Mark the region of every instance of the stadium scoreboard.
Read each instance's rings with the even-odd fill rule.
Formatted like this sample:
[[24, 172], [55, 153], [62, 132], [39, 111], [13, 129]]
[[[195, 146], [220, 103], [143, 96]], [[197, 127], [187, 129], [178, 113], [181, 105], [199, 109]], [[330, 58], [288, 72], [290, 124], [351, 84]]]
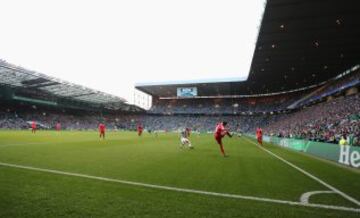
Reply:
[[197, 96], [198, 92], [197, 94], [197, 87], [178, 87], [177, 90], [177, 97], [193, 97]]

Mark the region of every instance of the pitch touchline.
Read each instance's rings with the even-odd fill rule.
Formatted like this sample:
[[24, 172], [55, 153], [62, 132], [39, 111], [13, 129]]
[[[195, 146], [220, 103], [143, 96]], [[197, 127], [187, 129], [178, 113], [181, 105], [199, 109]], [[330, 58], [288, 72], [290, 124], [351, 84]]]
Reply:
[[242, 195], [221, 193], [204, 191], [191, 189], [181, 188], [143, 183], [124, 180], [115, 179], [103, 177], [93, 176], [84, 174], [74, 173], [63, 171], [48, 169], [34, 167], [0, 162], [0, 166], [15, 168], [30, 170], [55, 174], [62, 175], [78, 177], [96, 180], [123, 184], [156, 189], [188, 193], [222, 197], [228, 198], [248, 200], [263, 202], [266, 202], [282, 204], [297, 206], [303, 206], [308, 207], [328, 209], [353, 212], [360, 213], [360, 208], [354, 208], [331, 205], [316, 204], [297, 202], [259, 197]]
[[354, 203], [359, 206], [360, 206], [360, 202], [352, 197], [343, 192], [332, 186], [315, 176], [297, 166], [279, 156], [265, 148], [250, 140], [246, 138], [244, 139], [255, 145], [266, 152], [290, 166], [299, 171], [305, 175], [309, 177], [328, 188], [334, 192], [340, 195], [346, 199]]

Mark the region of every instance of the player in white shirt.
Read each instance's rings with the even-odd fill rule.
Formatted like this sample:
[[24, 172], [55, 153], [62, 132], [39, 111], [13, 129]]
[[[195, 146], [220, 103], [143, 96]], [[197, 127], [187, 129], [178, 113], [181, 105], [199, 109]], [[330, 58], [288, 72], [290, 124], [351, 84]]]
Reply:
[[189, 132], [186, 128], [186, 130], [182, 131], [180, 136], [181, 148], [183, 148], [187, 146], [188, 148], [193, 149], [193, 147], [189, 139]]

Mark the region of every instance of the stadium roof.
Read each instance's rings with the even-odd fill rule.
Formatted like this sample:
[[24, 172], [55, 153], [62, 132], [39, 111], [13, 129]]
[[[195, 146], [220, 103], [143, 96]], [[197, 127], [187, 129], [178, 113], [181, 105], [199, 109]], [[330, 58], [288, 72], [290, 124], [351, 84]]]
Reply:
[[116, 96], [92, 89], [79, 85], [68, 82], [55, 78], [36, 72], [21, 68], [0, 60], [0, 85], [4, 85], [19, 89], [25, 90], [27, 89], [51, 96], [68, 99], [76, 101], [102, 105], [112, 109], [127, 108], [132, 105], [126, 104], [126, 100], [120, 97]]
[[210, 96], [225, 95], [247, 95], [273, 93], [299, 89], [319, 84], [330, 79], [360, 63], [360, 17], [359, 8], [360, 2], [356, 0], [348, 0], [344, 1], [332, 0], [268, 0], [265, 9], [254, 53], [249, 75], [247, 81], [210, 83], [166, 84], [155, 85], [147, 84], [143, 85], [139, 84], [136, 88], [154, 96], [161, 96], [165, 97], [176, 96], [176, 87], [191, 86], [198, 86], [198, 94]]

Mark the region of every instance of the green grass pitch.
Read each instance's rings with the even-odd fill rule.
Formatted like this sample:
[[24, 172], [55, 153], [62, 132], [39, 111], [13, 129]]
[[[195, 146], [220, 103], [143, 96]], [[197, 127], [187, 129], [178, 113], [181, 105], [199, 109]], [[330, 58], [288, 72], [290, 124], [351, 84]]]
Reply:
[[[211, 134], [191, 135], [191, 141], [195, 149], [181, 149], [178, 135], [173, 133], [162, 133], [157, 136], [145, 133], [142, 137], [138, 137], [135, 132], [108, 132], [106, 140], [100, 140], [96, 132], [65, 131], [61, 132], [43, 131], [32, 134], [28, 131], [0, 131], [0, 162], [4, 163], [87, 175], [183, 189], [247, 196], [292, 202], [299, 202], [302, 194], [312, 191], [326, 191], [328, 188], [258, 148], [244, 137], [224, 138], [225, 150], [230, 157], [223, 158]], [[0, 165], [0, 217], [183, 217], [356, 217], [360, 217], [359, 212], [311, 207], [228, 197], [153, 188], [80, 177]], [[360, 172], [354, 169], [350, 169], [296, 152], [265, 143], [265, 148], [354, 198], [360, 201]], [[333, 205], [351, 208], [360, 207], [337, 194], [320, 194], [311, 196], [309, 202], [313, 204]]]

